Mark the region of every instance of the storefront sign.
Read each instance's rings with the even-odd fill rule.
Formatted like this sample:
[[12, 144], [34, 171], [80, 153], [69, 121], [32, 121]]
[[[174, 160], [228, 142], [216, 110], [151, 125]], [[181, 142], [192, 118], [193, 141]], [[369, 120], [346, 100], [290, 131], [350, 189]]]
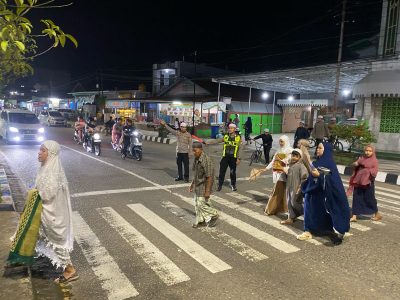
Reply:
[[106, 101], [106, 108], [129, 108], [130, 106], [130, 101], [121, 101], [113, 100], [110, 100]]

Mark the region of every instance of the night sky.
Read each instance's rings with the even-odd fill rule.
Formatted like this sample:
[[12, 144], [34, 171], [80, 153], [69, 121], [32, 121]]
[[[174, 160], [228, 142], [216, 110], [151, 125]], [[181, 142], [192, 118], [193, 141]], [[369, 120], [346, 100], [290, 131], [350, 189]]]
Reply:
[[[76, 37], [80, 45], [76, 50], [71, 44], [64, 49], [56, 49], [49, 54], [39, 58], [34, 63], [34, 67], [66, 71], [71, 74], [71, 81], [96, 76], [96, 71], [121, 76], [121, 78], [105, 79], [104, 86], [124, 86], [139, 79], [150, 80], [152, 64], [185, 59], [189, 62], [193, 60], [193, 51], [197, 50], [197, 62], [241, 72], [250, 72], [334, 62], [337, 56], [337, 47], [339, 38], [341, 1], [337, 0], [271, 1], [243, 1], [239, 4], [233, 1], [218, 0], [186, 1], [157, 1], [153, 0], [139, 1], [124, 1], [78, 0], [70, 7], [59, 9], [44, 9], [35, 11], [34, 18], [45, 17], [52, 19], [66, 31]], [[378, 34], [380, 24], [381, 0], [348, 0], [348, 15], [345, 30], [345, 46], [360, 39]], [[345, 59], [355, 58], [349, 50], [345, 48]], [[69, 1], [60, 0], [55, 3], [64, 4]]]

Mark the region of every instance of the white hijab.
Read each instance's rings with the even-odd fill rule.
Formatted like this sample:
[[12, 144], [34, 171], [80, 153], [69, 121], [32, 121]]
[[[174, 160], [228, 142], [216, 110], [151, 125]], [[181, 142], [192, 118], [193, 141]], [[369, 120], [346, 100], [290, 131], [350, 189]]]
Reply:
[[48, 245], [51, 245], [53, 249], [60, 248], [69, 252], [72, 251], [73, 246], [72, 223], [72, 211], [67, 180], [61, 162], [59, 155], [60, 151], [60, 145], [54, 141], [48, 140], [42, 144], [48, 151], [48, 156], [45, 162], [41, 165], [36, 178], [36, 186], [42, 199], [43, 207], [41, 222], [42, 231]]
[[283, 135], [278, 139], [284, 141], [284, 145], [282, 148], [280, 145], [279, 150], [277, 150], [278, 153], [282, 153], [289, 154], [293, 151], [292, 147], [290, 145], [290, 140], [288, 136], [284, 135]]

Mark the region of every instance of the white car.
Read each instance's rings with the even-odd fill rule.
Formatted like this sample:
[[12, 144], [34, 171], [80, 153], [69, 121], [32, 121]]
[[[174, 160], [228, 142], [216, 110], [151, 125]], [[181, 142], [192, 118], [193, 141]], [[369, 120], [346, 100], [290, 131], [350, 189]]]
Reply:
[[40, 122], [44, 125], [51, 126], [64, 126], [64, 128], [67, 124], [67, 122], [66, 120], [59, 111], [53, 110], [45, 110], [40, 113], [39, 118]]
[[40, 143], [45, 140], [45, 131], [38, 119], [34, 113], [26, 110], [3, 110], [0, 115], [0, 134], [7, 144], [8, 143], [29, 142]]

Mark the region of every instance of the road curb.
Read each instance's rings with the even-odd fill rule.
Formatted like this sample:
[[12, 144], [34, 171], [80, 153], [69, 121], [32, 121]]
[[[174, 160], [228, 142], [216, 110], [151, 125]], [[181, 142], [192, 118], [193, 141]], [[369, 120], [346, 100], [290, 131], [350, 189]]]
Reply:
[[[384, 172], [378, 172], [377, 177], [376, 175], [375, 181], [390, 184], [396, 185], [400, 185], [400, 175]], [[351, 176], [353, 172], [353, 167], [349, 166], [339, 165], [337, 165], [338, 170], [340, 174], [344, 175]]]
[[0, 211], [13, 211], [17, 210], [15, 208], [13, 199], [10, 186], [8, 180], [6, 172], [4, 168], [0, 168], [0, 191], [1, 195], [0, 204]]
[[166, 144], [172, 144], [176, 142], [176, 139], [172, 139], [168, 138], [159, 137], [147, 135], [143, 135], [143, 140], [155, 142]]

